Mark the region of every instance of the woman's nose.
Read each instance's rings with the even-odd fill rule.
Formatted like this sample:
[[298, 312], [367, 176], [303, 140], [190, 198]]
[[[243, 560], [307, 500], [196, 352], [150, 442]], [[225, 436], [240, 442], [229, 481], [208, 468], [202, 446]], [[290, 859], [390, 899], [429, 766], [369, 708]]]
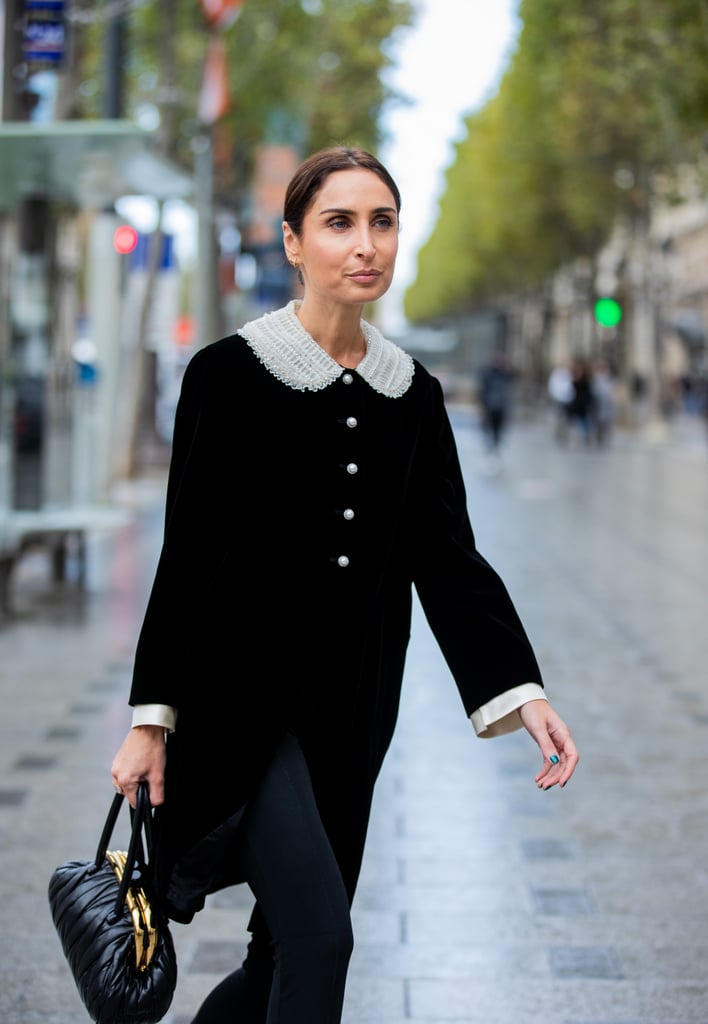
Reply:
[[360, 258], [372, 258], [375, 252], [375, 247], [372, 236], [369, 231], [362, 231], [358, 237], [356, 250], [357, 254]]

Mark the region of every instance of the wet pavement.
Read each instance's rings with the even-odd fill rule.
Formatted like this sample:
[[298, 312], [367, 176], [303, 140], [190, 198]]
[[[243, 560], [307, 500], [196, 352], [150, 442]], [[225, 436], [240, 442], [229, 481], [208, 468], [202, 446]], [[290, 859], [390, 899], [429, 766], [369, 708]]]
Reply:
[[[467, 414], [455, 415], [478, 544], [506, 580], [537, 649], [551, 699], [572, 727], [583, 757], [577, 775], [564, 791], [539, 792], [533, 784], [538, 755], [525, 732], [491, 741], [475, 739], [450, 677], [420, 614], [416, 613], [399, 728], [379, 783], [362, 879], [354, 909], [356, 946], [347, 989], [344, 1024], [540, 1024], [708, 1024], [708, 445], [698, 425], [680, 425], [670, 439], [623, 434], [606, 450], [554, 446], [548, 424], [515, 427], [498, 468], [489, 466]], [[128, 725], [127, 696], [131, 655], [157, 554], [164, 481], [156, 478], [119, 490], [127, 525], [90, 536], [88, 594], [68, 585], [52, 590], [42, 555], [27, 555], [15, 581], [13, 618], [0, 624], [0, 767], [0, 1020], [5, 1024], [69, 1024], [87, 1019], [68, 972], [49, 916], [45, 889], [53, 868], [64, 859], [92, 856], [111, 797], [109, 765]], [[241, 959], [251, 898], [243, 886], [216, 896], [190, 927], [174, 926], [181, 976], [168, 1024], [187, 1024], [204, 994]]]

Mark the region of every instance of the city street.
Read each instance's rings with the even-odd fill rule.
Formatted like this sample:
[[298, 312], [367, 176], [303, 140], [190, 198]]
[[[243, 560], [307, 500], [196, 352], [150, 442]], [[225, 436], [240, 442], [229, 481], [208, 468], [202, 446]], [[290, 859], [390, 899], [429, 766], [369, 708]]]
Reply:
[[[488, 465], [473, 416], [462, 408], [453, 414], [479, 548], [504, 577], [535, 646], [552, 703], [572, 728], [582, 759], [567, 789], [540, 792], [532, 781], [541, 761], [524, 731], [494, 740], [475, 739], [449, 673], [417, 608], [398, 731], [379, 782], [364, 869], [354, 909], [355, 950], [347, 988], [344, 1024], [708, 1024], [708, 440], [700, 422], [679, 422], [668, 436], [620, 432], [606, 448], [554, 444], [550, 422], [513, 425], [498, 468]], [[127, 700], [132, 653], [160, 543], [164, 479], [156, 476], [117, 489], [126, 524], [90, 536], [87, 594], [70, 583], [53, 590], [43, 554], [28, 554], [16, 573], [13, 617], [0, 623], [0, 699], [3, 709], [0, 751], [0, 1020], [5, 1024], [75, 1024], [87, 1018], [65, 964], [47, 907], [46, 888], [54, 866], [67, 859], [91, 859], [112, 795], [109, 765], [129, 723]], [[243, 887], [223, 892], [188, 926], [173, 926], [181, 973], [168, 1024], [188, 1024], [205, 993], [243, 957], [251, 897]]]

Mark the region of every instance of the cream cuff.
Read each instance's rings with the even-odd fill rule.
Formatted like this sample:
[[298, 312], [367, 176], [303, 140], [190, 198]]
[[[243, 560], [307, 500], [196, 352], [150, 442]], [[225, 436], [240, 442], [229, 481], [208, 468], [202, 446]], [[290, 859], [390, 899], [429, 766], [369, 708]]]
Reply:
[[[476, 710], [469, 716], [478, 737], [491, 738], [517, 730], [522, 724], [517, 712], [522, 705], [531, 700], [547, 698], [542, 686], [534, 683], [527, 683], [504, 692]], [[132, 726], [147, 725], [159, 725], [171, 732], [175, 731], [177, 719], [177, 708], [159, 704], [136, 705], [133, 711]]]
[[154, 725], [161, 726], [169, 732], [174, 732], [176, 727], [177, 715], [177, 709], [170, 706], [158, 704], [143, 704], [134, 706], [131, 727], [143, 725]]
[[541, 686], [535, 683], [526, 683], [504, 692], [476, 710], [469, 716], [478, 737], [490, 738], [502, 735], [519, 729], [522, 725], [518, 710], [523, 704], [529, 701], [539, 699], [547, 700], [546, 694]]

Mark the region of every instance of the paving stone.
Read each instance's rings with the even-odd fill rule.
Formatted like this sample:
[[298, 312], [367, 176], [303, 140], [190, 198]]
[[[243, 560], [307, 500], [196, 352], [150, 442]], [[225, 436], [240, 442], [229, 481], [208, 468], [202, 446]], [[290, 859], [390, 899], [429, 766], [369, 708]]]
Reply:
[[590, 978], [612, 980], [618, 980], [624, 977], [623, 971], [616, 953], [612, 948], [604, 947], [558, 947], [549, 949], [549, 957], [552, 973], [559, 978]]
[[574, 841], [545, 838], [537, 839], [523, 839], [521, 845], [525, 859], [530, 861], [549, 860], [571, 860], [578, 857], [578, 845]]
[[25, 801], [27, 794], [27, 790], [0, 790], [0, 807], [13, 808], [21, 806]]
[[202, 940], [198, 943], [195, 953], [187, 969], [189, 973], [206, 973], [224, 976], [234, 971], [241, 965], [246, 954], [246, 943]]
[[[523, 816], [535, 818], [552, 818], [557, 814], [557, 810], [555, 806], [549, 803], [543, 803], [540, 798], [541, 793], [539, 790], [539, 798], [531, 799], [525, 796], [516, 796], [507, 800], [507, 807], [510, 814], [516, 817]], [[541, 795], [546, 798], [550, 791]]]
[[122, 678], [115, 677], [111, 679], [97, 680], [88, 684], [87, 688], [91, 693], [108, 694], [112, 694], [117, 692], [125, 687], [126, 681]]
[[78, 740], [82, 735], [82, 729], [71, 726], [61, 726], [48, 729], [45, 735], [47, 740], [51, 741]]
[[15, 761], [13, 768], [18, 771], [46, 771], [55, 767], [57, 763], [57, 758], [55, 757], [40, 755], [24, 755]]
[[572, 888], [552, 889], [532, 887], [532, 895], [535, 908], [539, 914], [566, 916], [589, 914], [593, 913], [595, 909], [592, 897], [588, 890], [581, 888]]

